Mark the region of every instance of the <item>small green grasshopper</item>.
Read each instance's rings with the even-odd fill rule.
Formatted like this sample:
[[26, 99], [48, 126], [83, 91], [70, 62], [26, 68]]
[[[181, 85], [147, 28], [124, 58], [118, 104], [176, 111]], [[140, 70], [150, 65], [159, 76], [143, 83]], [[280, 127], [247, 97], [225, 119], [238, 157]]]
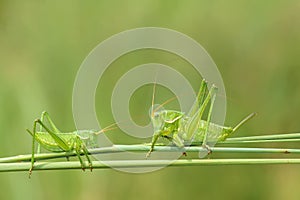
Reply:
[[[198, 95], [195, 102], [187, 115], [183, 112], [172, 110], [166, 110], [160, 109], [166, 102], [159, 106], [154, 109], [153, 105], [154, 101], [155, 84], [153, 90], [152, 104], [151, 117], [151, 121], [154, 129], [154, 133], [152, 139], [150, 150], [147, 154], [147, 157], [150, 156], [151, 152], [154, 151], [154, 147], [157, 141], [160, 137], [167, 139], [178, 147], [183, 148], [188, 145], [197, 145], [202, 144], [203, 147], [207, 149], [210, 154], [212, 152], [207, 144], [209, 136], [209, 140], [220, 141], [224, 141], [230, 136], [241, 126], [256, 115], [256, 113], [252, 113], [244, 119], [237, 125], [234, 127], [227, 127], [216, 124], [210, 122], [211, 118], [212, 111], [216, 96], [217, 88], [214, 84], [208, 92], [207, 82], [203, 79], [201, 83]], [[210, 106], [208, 111], [207, 120], [202, 119], [203, 114], [209, 103], [210, 101]], [[183, 153], [185, 156], [186, 154], [184, 151]]]
[[[52, 152], [71, 152], [75, 151], [76, 154], [81, 164], [82, 170], [85, 170], [85, 166], [83, 161], [81, 158], [81, 154], [84, 154], [88, 162], [90, 170], [92, 171], [92, 164], [91, 160], [89, 156], [88, 147], [93, 148], [97, 147], [96, 136], [97, 135], [107, 130], [112, 130], [108, 128], [112, 126], [111, 125], [100, 131], [88, 130], [78, 130], [71, 132], [64, 133], [59, 130], [54, 124], [51, 119], [48, 113], [44, 111], [41, 116], [41, 118], [34, 121], [33, 127], [33, 131], [26, 129], [30, 134], [33, 138], [32, 143], [32, 148], [31, 167], [29, 170], [29, 178], [31, 174], [34, 167], [34, 163], [35, 161], [34, 157], [35, 151], [35, 141], [39, 142], [38, 143], [38, 153], [40, 149], [40, 145], [46, 149]], [[43, 121], [47, 120], [50, 127], [47, 127]], [[39, 123], [39, 130], [37, 130], [37, 126]]]

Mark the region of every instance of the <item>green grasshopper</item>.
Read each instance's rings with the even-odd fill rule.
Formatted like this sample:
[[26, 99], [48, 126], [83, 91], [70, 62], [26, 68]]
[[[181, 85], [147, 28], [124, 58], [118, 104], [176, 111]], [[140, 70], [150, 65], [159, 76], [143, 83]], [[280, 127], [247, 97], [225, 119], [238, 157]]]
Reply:
[[[97, 135], [107, 130], [112, 130], [108, 128], [112, 126], [111, 125], [100, 131], [88, 130], [75, 130], [77, 131], [63, 133], [55, 126], [50, 117], [48, 113], [44, 111], [41, 116], [41, 118], [34, 121], [33, 127], [33, 131], [26, 129], [30, 134], [33, 138], [32, 143], [32, 148], [31, 167], [29, 170], [29, 178], [31, 174], [34, 167], [34, 163], [35, 161], [34, 157], [35, 151], [35, 142], [38, 142], [38, 153], [40, 148], [40, 145], [46, 149], [52, 152], [71, 152], [75, 151], [76, 154], [80, 162], [83, 171], [86, 168], [82, 159], [81, 158], [81, 154], [85, 155], [86, 159], [87, 159], [90, 170], [92, 171], [92, 164], [91, 160], [89, 156], [88, 147], [93, 148], [97, 147], [96, 136]], [[47, 127], [43, 121], [47, 120], [50, 127]], [[39, 130], [37, 130], [37, 125], [39, 125]]]
[[[202, 144], [202, 146], [208, 150], [208, 153], [212, 153], [208, 145], [207, 146], [209, 136], [209, 140], [220, 141], [224, 141], [230, 136], [240, 127], [257, 114], [255, 113], [251, 114], [245, 118], [239, 123], [234, 127], [229, 127], [223, 126], [216, 124], [210, 122], [213, 107], [216, 97], [217, 92], [217, 88], [214, 84], [208, 92], [207, 82], [203, 79], [201, 83], [199, 91], [195, 102], [190, 110], [188, 114], [186, 114], [183, 112], [172, 110], [166, 110], [160, 109], [166, 102], [159, 106], [155, 108], [152, 106], [151, 115], [151, 121], [154, 129], [154, 133], [152, 139], [151, 146], [149, 151], [147, 154], [147, 158], [154, 151], [154, 147], [157, 141], [160, 137], [167, 139], [178, 147], [183, 149], [186, 145], [197, 145]], [[208, 111], [207, 120], [202, 119], [203, 114], [209, 103], [210, 102], [209, 110]], [[152, 104], [153, 106], [154, 102], [155, 84], [153, 90]], [[183, 153], [185, 156], [186, 154], [184, 151]]]

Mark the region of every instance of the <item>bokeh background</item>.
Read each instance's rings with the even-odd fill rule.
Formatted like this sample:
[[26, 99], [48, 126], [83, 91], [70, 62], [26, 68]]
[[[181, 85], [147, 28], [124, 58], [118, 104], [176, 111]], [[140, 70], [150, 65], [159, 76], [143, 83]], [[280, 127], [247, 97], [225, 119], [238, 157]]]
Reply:
[[[31, 127], [34, 119], [45, 109], [49, 112], [60, 129], [67, 131], [75, 129], [72, 113], [72, 90], [77, 71], [80, 65], [89, 52], [99, 43], [112, 35], [128, 29], [147, 26], [155, 26], [173, 29], [186, 34], [198, 41], [208, 52], [214, 60], [222, 74], [227, 94], [228, 106], [226, 124], [233, 125], [248, 113], [255, 111], [260, 114], [240, 130], [238, 135], [251, 135], [295, 132], [300, 131], [300, 2], [295, 0], [285, 1], [273, 0], [255, 1], [178, 1], [174, 0], [156, 1], [147, 0], [111, 1], [32, 1], [0, 0], [0, 157], [31, 153], [31, 136], [24, 130]], [[26, 172], [0, 173], [0, 199], [166, 199], [184, 199], [188, 198], [215, 199], [299, 199], [300, 170], [298, 165], [282, 165], [250, 166], [224, 166], [167, 168], [147, 174], [129, 174], [111, 170], [95, 170], [91, 173], [78, 170], [68, 171], [52, 171], [34, 172], [30, 181]], [[136, 64], [155, 61], [177, 67], [184, 66], [183, 61], [173, 56], [159, 56], [163, 53], [149, 50], [126, 56], [117, 61], [103, 80], [106, 86], [97, 90], [97, 113], [101, 122], [105, 125], [114, 123], [109, 108], [105, 103], [109, 102], [111, 85], [124, 70]], [[137, 111], [131, 114], [142, 124], [147, 122], [146, 118], [138, 117], [148, 111], [151, 95], [151, 86], [135, 94], [137, 99], [133, 99], [130, 106]], [[125, 142], [129, 138], [118, 137], [118, 131], [113, 131], [111, 135], [119, 144]], [[162, 88], [160, 93], [170, 93], [167, 89]], [[194, 79], [194, 87], [200, 86]]]

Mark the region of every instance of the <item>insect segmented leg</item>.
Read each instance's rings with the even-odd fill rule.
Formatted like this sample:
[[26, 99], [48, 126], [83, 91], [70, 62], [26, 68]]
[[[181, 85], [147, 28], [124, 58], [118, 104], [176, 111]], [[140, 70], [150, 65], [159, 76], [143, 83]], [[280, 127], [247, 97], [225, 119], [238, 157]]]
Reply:
[[[188, 138], [192, 139], [194, 134], [197, 130], [199, 125], [199, 123], [203, 114], [204, 110], [202, 111], [201, 112], [200, 108], [204, 108], [205, 110], [205, 106], [202, 105], [205, 103], [205, 96], [207, 92], [207, 81], [203, 79], [201, 83], [198, 95], [196, 100], [192, 107], [190, 112], [189, 112], [188, 116], [190, 116], [186, 126], [187, 138]], [[208, 100], [207, 102], [208, 103]]]
[[[82, 141], [78, 135], [74, 136], [75, 138], [74, 145], [68, 145], [66, 141], [54, 132], [49, 129], [42, 121], [38, 119], [38, 120], [35, 121], [35, 128], [37, 123], [41, 125], [50, 135], [55, 141], [62, 150], [66, 152], [70, 151], [75, 150], [77, 156], [81, 164], [83, 171], [85, 168], [84, 164], [83, 162], [80, 156], [81, 156], [82, 151], [83, 152], [87, 159], [89, 164], [90, 169], [92, 170], [92, 163], [88, 155], [88, 151], [85, 145]], [[49, 118], [46, 120], [50, 121], [48, 122], [53, 124], [51, 125], [53, 129], [58, 130], [53, 123], [47, 114], [47, 112], [45, 116]], [[33, 164], [32, 167], [33, 169]]]
[[[50, 128], [51, 128], [53, 132], [58, 133], [62, 132], [55, 126], [55, 125], [51, 119], [48, 113], [49, 112], [43, 111], [40, 119], [43, 124], [44, 122], [44, 118], [47, 119], [48, 123], [49, 121]], [[42, 126], [41, 124], [40, 126], [40, 131], [41, 131], [43, 127]]]
[[33, 130], [33, 134], [29, 129], [25, 129], [32, 135], [32, 153], [31, 162], [31, 166], [29, 170], [29, 179], [31, 176], [34, 164], [34, 155], [35, 139], [36, 127], [36, 123], [34, 123]]
[[[47, 120], [53, 132], [57, 133], [61, 133], [61, 131], [59, 130], [51, 119], [48, 113], [49, 112], [43, 111], [41, 115], [41, 122], [45, 123], [43, 122], [45, 122], [45, 118]], [[37, 150], [38, 154], [40, 152], [39, 148], [40, 150], [40, 145], [38, 142], [38, 152]], [[40, 126], [40, 129], [38, 130], [42, 131], [43, 128], [41, 124]], [[69, 161], [69, 157], [68, 156], [66, 157], [67, 161]]]
[[159, 131], [157, 132], [155, 132], [152, 138], [151, 146], [149, 151], [146, 155], [146, 157], [147, 159], [154, 150], [154, 146], [158, 139], [161, 135], [161, 132]]
[[66, 142], [55, 133], [50, 130], [40, 119], [36, 119], [34, 122], [33, 128], [33, 132], [27, 129], [27, 131], [31, 134], [33, 138], [32, 145], [32, 151], [31, 164], [31, 168], [29, 170], [29, 177], [31, 176], [34, 165], [35, 159], [34, 161], [34, 157], [35, 139], [37, 130], [36, 129], [38, 124], [47, 131], [59, 146], [59, 147], [65, 151], [70, 151], [70, 149]]
[[194, 116], [199, 109], [199, 108], [203, 103], [205, 99], [205, 96], [207, 92], [207, 81], [204, 79], [203, 79], [200, 85], [199, 91], [195, 102], [194, 103], [189, 113], [187, 114], [190, 116]]
[[87, 160], [91, 171], [92, 171], [92, 163], [90, 158], [88, 154], [89, 154], [89, 153], [85, 145], [82, 141], [79, 136], [76, 136], [74, 143], [74, 148], [78, 158], [81, 164], [83, 172], [85, 170], [85, 166], [81, 158], [81, 157], [82, 152], [85, 156]]
[[213, 93], [211, 98], [211, 102], [209, 110], [207, 119], [206, 124], [202, 146], [207, 149], [209, 154], [211, 153], [211, 150], [207, 144], [207, 138], [209, 130], [211, 118], [212, 111], [216, 97], [217, 89], [217, 87], [213, 85], [211, 90], [212, 90]]
[[[158, 111], [158, 109], [153, 110], [154, 99], [154, 95], [155, 87], [153, 88], [152, 105], [151, 119], [154, 129], [154, 136], [153, 134], [150, 150], [147, 155], [147, 158], [153, 150], [156, 143], [159, 137], [164, 137], [168, 139], [180, 148], [190, 144], [202, 144], [203, 148], [207, 149], [210, 154], [211, 150], [208, 145], [210, 134], [213, 134], [211, 138], [215, 138], [218, 141], [223, 141], [225, 140], [242, 125], [250, 119], [255, 116], [255, 113], [251, 114], [243, 120], [237, 125], [234, 128], [218, 125], [211, 123], [212, 113], [214, 104], [216, 99], [217, 92], [217, 88], [214, 84], [209, 90], [205, 80], [202, 80], [197, 98], [192, 107], [187, 115], [180, 111], [170, 110]], [[202, 119], [207, 107], [208, 111], [207, 119]], [[216, 133], [218, 134], [220, 130], [221, 135], [216, 137]]]
[[213, 85], [211, 89], [209, 91], [206, 97], [203, 102], [200, 106], [200, 109], [193, 115], [195, 116], [191, 116], [187, 123], [186, 132], [187, 130], [187, 138], [193, 139], [194, 134], [197, 132], [200, 124], [201, 119], [205, 110], [211, 99], [212, 94], [215, 93], [216, 89], [217, 88]]
[[80, 161], [81, 167], [84, 172], [85, 170], [85, 166], [82, 159], [81, 160], [80, 150], [78, 150], [76, 149], [75, 151], [79, 161]]
[[[51, 119], [49, 115], [46, 111], [43, 111], [41, 115], [41, 118], [40, 119], [42, 123], [46, 122], [44, 121], [47, 120], [49, 124], [51, 129], [52, 129], [52, 131], [56, 133], [60, 133], [61, 132], [55, 125]], [[40, 143], [38, 143], [37, 148], [37, 153], [40, 153], [40, 145], [41, 147]], [[43, 131], [43, 126], [41, 125], [39, 125], [39, 131], [43, 132], [41, 131]], [[67, 159], [68, 161], [68, 158]]]
[[202, 89], [203, 93], [198, 95], [197, 101], [201, 104], [199, 104], [200, 107], [194, 115], [190, 117], [190, 118], [187, 124], [187, 128], [186, 128], [188, 136], [187, 138], [190, 138], [191, 141], [198, 130], [204, 112], [209, 103], [210, 101], [211, 103], [210, 108], [208, 114], [208, 118], [206, 124], [204, 135], [204, 138], [202, 142], [203, 147], [207, 149], [210, 154], [211, 151], [207, 144], [207, 140], [208, 130], [210, 122], [212, 110], [216, 95], [217, 89], [216, 85], [212, 85], [212, 86], [205, 98], [205, 95], [207, 86], [207, 82], [206, 81], [202, 81], [199, 93], [200, 93]]
[[91, 173], [93, 169], [92, 162], [88, 154], [89, 154], [89, 153], [86, 147], [84, 145], [82, 149], [84, 153], [84, 156], [85, 154], [87, 161], [88, 159], [89, 168], [90, 166], [90, 168]]
[[[186, 131], [187, 138], [190, 140], [189, 143], [192, 140], [194, 135], [199, 129], [201, 119], [206, 108], [211, 99], [213, 92], [215, 95], [216, 91], [216, 87], [214, 86], [211, 88], [207, 95], [206, 94], [208, 89], [207, 86], [207, 81], [203, 80], [202, 80], [196, 100], [193, 105], [188, 115], [188, 120], [183, 131]], [[172, 141], [175, 145], [181, 148], [183, 148], [185, 144], [185, 140], [184, 142], [180, 136], [179, 137], [180, 133], [174, 134], [173, 133]], [[160, 130], [156, 130], [153, 136], [152, 140], [152, 144], [148, 153], [147, 158], [153, 150], [155, 144], [157, 140], [162, 134], [161, 130], [159, 129]], [[183, 116], [178, 116], [178, 118], [171, 119], [174, 121], [168, 121], [164, 121], [171, 124], [174, 123]], [[152, 105], [154, 102], [154, 93], [152, 99]], [[152, 109], [152, 118], [154, 115], [154, 113]], [[209, 118], [212, 115], [210, 114]], [[153, 92], [155, 89], [154, 87]]]

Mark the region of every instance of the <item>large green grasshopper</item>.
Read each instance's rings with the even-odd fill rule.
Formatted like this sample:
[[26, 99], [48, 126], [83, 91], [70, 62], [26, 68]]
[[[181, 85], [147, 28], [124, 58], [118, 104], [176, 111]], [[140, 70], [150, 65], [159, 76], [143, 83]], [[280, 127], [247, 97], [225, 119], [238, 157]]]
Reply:
[[[209, 136], [209, 140], [220, 141], [224, 141], [230, 136], [241, 126], [257, 114], [253, 112], [234, 127], [227, 127], [212, 123], [211, 120], [212, 111], [216, 96], [217, 92], [217, 88], [214, 84], [208, 92], [207, 82], [203, 79], [200, 86], [199, 92], [197, 96], [196, 100], [188, 114], [179, 111], [173, 110], [159, 110], [160, 106], [154, 109], [152, 106], [151, 117], [151, 121], [154, 129], [154, 133], [152, 139], [150, 150], [147, 155], [147, 157], [154, 151], [154, 147], [159, 137], [166, 138], [174, 144], [180, 148], [184, 148], [187, 145], [197, 145], [202, 144], [203, 147], [207, 149], [210, 154], [211, 151], [208, 145], [207, 146]], [[202, 119], [202, 118], [206, 108], [208, 107], [209, 103], [210, 104], [206, 121]], [[153, 93], [152, 104], [153, 106], [154, 100], [154, 91]]]
[[[75, 151], [76, 154], [80, 162], [81, 166], [84, 171], [86, 168], [82, 159], [81, 160], [81, 155], [84, 154], [88, 162], [89, 167], [92, 171], [92, 164], [91, 160], [89, 156], [88, 148], [93, 148], [97, 147], [96, 136], [97, 135], [107, 130], [110, 130], [112, 125], [105, 128], [100, 131], [88, 130], [78, 130], [71, 132], [67, 132], [63, 133], [56, 127], [49, 116], [47, 112], [43, 112], [40, 119], [35, 119], [33, 127], [33, 131], [27, 130], [33, 138], [32, 143], [32, 148], [31, 167], [29, 170], [29, 176], [30, 176], [34, 167], [35, 157], [34, 159], [35, 149], [35, 142], [38, 142], [38, 153], [41, 146], [48, 150], [52, 152], [71, 152]], [[45, 124], [45, 120], [47, 120], [49, 127]], [[37, 125], [39, 125], [39, 130], [37, 130]]]

